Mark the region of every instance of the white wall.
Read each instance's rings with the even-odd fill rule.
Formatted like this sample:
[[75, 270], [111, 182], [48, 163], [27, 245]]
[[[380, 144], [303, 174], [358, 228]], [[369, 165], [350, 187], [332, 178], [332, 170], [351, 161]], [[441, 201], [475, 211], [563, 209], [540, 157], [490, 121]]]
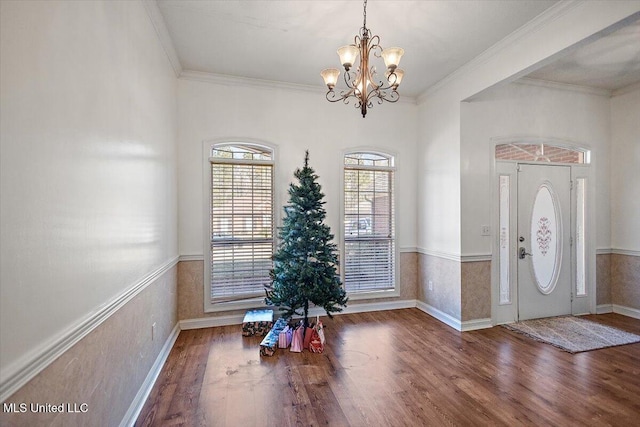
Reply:
[[53, 1], [1, 1], [0, 77], [1, 105], [1, 244], [0, 329], [2, 378], [21, 367], [148, 274], [177, 256], [176, 96], [177, 80], [141, 2]]
[[281, 206], [288, 202], [288, 184], [294, 180], [293, 173], [295, 169], [303, 166], [305, 149], [310, 150], [310, 164], [319, 176], [326, 202], [327, 222], [337, 239], [340, 231], [339, 222], [341, 190], [340, 186], [342, 154], [344, 149], [367, 146], [397, 154], [396, 188], [399, 196], [396, 210], [398, 218], [398, 246], [407, 248], [416, 247], [416, 213], [415, 104], [407, 102], [392, 104], [375, 104], [364, 119], [352, 105], [332, 104], [326, 101], [322, 92], [294, 90], [232, 84], [227, 85], [180, 78], [179, 83], [179, 246], [181, 255], [203, 255], [204, 222], [203, 177], [204, 170], [203, 141], [235, 138], [261, 141], [277, 145], [276, 172], [276, 202], [278, 214], [282, 211]]
[[490, 254], [493, 237], [481, 236], [481, 225], [491, 225], [492, 182], [491, 169], [493, 158], [494, 137], [531, 137], [545, 139], [554, 138], [591, 149], [592, 166], [595, 170], [596, 198], [596, 247], [608, 248], [610, 240], [609, 184], [610, 168], [609, 137], [610, 131], [609, 108], [609, 97], [527, 84], [509, 84], [486, 93], [472, 102], [462, 103], [461, 171], [462, 203], [462, 254]]
[[438, 93], [427, 102], [419, 106], [419, 142], [417, 156], [419, 164], [418, 171], [418, 246], [422, 252], [452, 256], [460, 255], [460, 106], [457, 99], [448, 97], [446, 93]]
[[611, 120], [612, 124], [611, 141], [611, 163], [612, 167], [611, 180], [611, 248], [616, 249], [640, 251], [640, 88], [634, 91], [611, 99]]

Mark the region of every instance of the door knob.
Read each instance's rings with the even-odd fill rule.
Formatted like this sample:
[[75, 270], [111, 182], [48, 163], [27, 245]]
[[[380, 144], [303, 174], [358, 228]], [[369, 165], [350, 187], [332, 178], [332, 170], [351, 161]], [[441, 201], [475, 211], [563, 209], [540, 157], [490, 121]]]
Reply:
[[527, 253], [525, 248], [524, 247], [520, 247], [518, 253], [518, 258], [521, 259], [525, 259], [526, 256], [532, 256], [532, 254], [531, 253]]

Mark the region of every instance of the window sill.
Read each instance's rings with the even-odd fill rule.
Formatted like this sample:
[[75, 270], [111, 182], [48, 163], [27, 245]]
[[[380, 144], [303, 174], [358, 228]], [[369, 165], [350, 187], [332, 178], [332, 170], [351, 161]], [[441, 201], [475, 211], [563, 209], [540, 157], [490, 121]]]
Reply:
[[354, 292], [346, 293], [350, 301], [364, 300], [368, 299], [391, 298], [400, 296], [400, 292], [399, 289], [393, 289], [389, 290], [369, 291], [358, 292]]
[[238, 310], [254, 309], [261, 308], [269, 308], [264, 302], [264, 297], [257, 297], [239, 301], [226, 302], [212, 303], [205, 303], [204, 311], [205, 313], [222, 312]]

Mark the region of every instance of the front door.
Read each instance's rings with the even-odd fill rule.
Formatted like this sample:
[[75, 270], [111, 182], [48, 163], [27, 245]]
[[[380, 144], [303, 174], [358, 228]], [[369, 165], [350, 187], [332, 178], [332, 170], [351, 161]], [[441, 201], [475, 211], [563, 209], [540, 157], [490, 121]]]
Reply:
[[520, 164], [518, 170], [518, 230], [517, 235], [518, 259], [517, 263], [518, 293], [518, 320], [557, 316], [571, 313], [570, 206], [570, 167], [564, 166], [538, 165]]

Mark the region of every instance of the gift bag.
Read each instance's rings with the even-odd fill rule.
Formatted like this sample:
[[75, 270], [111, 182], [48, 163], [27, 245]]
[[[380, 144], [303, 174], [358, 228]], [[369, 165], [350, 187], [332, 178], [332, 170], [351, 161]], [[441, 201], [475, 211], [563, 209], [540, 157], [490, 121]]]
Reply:
[[286, 348], [290, 346], [291, 344], [293, 331], [291, 327], [288, 325], [280, 332], [279, 337], [279, 348]]
[[309, 350], [313, 353], [322, 353], [324, 349], [324, 345], [322, 342], [317, 329], [313, 328], [312, 330], [311, 328], [311, 340], [309, 344]]
[[315, 328], [322, 344], [324, 346], [326, 340], [325, 337], [324, 331], [324, 327], [318, 316], [317, 319]]
[[303, 348], [304, 340], [304, 326], [300, 325], [301, 326], [296, 327], [294, 331], [293, 330], [290, 352], [302, 352]]
[[304, 335], [303, 349], [309, 349], [309, 345], [311, 341], [313, 332], [315, 330], [314, 328], [314, 324], [310, 325], [312, 326], [307, 327], [301, 326], [305, 329]]

